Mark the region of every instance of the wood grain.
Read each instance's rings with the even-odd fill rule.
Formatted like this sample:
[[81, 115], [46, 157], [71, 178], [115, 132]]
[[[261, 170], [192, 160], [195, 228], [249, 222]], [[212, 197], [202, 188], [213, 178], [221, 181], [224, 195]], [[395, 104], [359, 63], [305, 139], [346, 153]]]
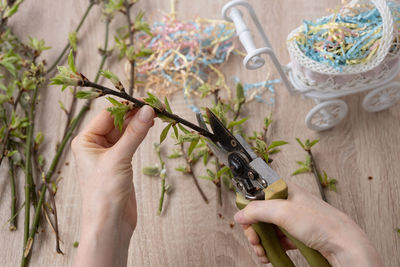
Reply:
[[[398, 161], [400, 157], [400, 104], [380, 113], [367, 113], [362, 110], [361, 103], [364, 95], [353, 95], [343, 99], [349, 104], [349, 113], [344, 122], [331, 131], [316, 133], [307, 129], [304, 123], [305, 116], [314, 103], [299, 96], [290, 96], [283, 86], [279, 85], [276, 89], [276, 104], [273, 109], [274, 119], [270, 138], [291, 141], [276, 158], [272, 165], [282, 177], [300, 184], [317, 195], [318, 190], [313, 177], [307, 174], [291, 177], [290, 173], [296, 168], [295, 160], [303, 159], [305, 155], [294, 141], [295, 137], [306, 138], [321, 138], [321, 143], [315, 147], [315, 156], [321, 168], [339, 181], [337, 193], [328, 192], [327, 196], [330, 203], [350, 215], [368, 234], [385, 260], [385, 266], [400, 266], [400, 236], [393, 230], [400, 225], [399, 205], [400, 201], [400, 165]], [[167, 196], [165, 210], [161, 218], [156, 215], [160, 186], [159, 180], [142, 176], [140, 169], [157, 161], [151, 144], [158, 139], [162, 124], [157, 122], [133, 159], [139, 218], [138, 226], [131, 240], [128, 266], [258, 266], [257, 259], [238, 225], [230, 227], [235, 212], [234, 195], [224, 190], [222, 208], [217, 204], [215, 186], [207, 181], [199, 181], [211, 201], [207, 206], [196, 191], [190, 178], [173, 171], [175, 164], [168, 167], [168, 181], [175, 189], [172, 195]], [[16, 33], [25, 41], [30, 36], [44, 39], [53, 49], [45, 53], [45, 59], [51, 64], [65, 44], [67, 34], [75, 28], [88, 3], [84, 1], [27, 0], [21, 7], [21, 11], [10, 22]], [[68, 152], [64, 160], [71, 164], [59, 166], [61, 181], [56, 198], [58, 205], [59, 219], [64, 257], [55, 253], [55, 241], [51, 230], [46, 224], [35, 242], [31, 266], [71, 266], [76, 252], [72, 244], [79, 239], [80, 197], [73, 160]], [[305, 19], [316, 18], [327, 13], [325, 8], [333, 8], [340, 4], [338, 0], [322, 0], [318, 1], [298, 0], [269, 1], [251, 0], [282, 63], [288, 63], [288, 56], [285, 46], [286, 35]], [[49, 87], [41, 91], [41, 99], [37, 114], [37, 129], [45, 129], [46, 135], [44, 153], [47, 158], [53, 157], [56, 142], [61, 138], [65, 117], [58, 107], [57, 100], [70, 101], [69, 96], [55, 87]], [[104, 29], [99, 8], [95, 7], [79, 34], [79, 49], [77, 63], [81, 71], [91, 77], [95, 75], [100, 59], [97, 49], [103, 42]], [[18, 217], [18, 231], [10, 233], [6, 225], [0, 228], [2, 248], [0, 254], [3, 266], [15, 266], [19, 264], [22, 252], [23, 216]], [[205, 0], [201, 1], [178, 1], [177, 12], [179, 18], [191, 19], [197, 16], [220, 19], [220, 9], [226, 1]], [[247, 81], [264, 80], [267, 69], [248, 71], [243, 68], [239, 59], [231, 58], [224, 68], [228, 78], [236, 75]], [[6, 166], [2, 166], [0, 184], [0, 221], [2, 226], [9, 217], [10, 200]], [[169, 0], [151, 0], [139, 3], [133, 12], [142, 9], [154, 20], [160, 19], [160, 11], [169, 12]], [[248, 124], [254, 129], [262, 127], [259, 114], [268, 115], [272, 108], [263, 105], [254, 105], [251, 110], [244, 110], [252, 118]], [[184, 103], [180, 95], [171, 96], [174, 111], [188, 119], [195, 120], [194, 116]], [[98, 100], [93, 106], [84, 123], [106, 106], [105, 100]], [[123, 64], [111, 59], [106, 66], [123, 77]], [[110, 26], [114, 30], [124, 24], [126, 19], [119, 15]], [[304, 260], [295, 252], [289, 252], [298, 266], [306, 266]], [[21, 205], [23, 182], [19, 180], [19, 203]]]

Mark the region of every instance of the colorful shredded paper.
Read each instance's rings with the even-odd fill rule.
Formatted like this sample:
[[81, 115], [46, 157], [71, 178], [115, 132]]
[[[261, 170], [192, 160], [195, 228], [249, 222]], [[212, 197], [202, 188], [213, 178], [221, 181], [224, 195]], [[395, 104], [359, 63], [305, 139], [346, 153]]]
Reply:
[[[329, 16], [316, 20], [315, 22], [307, 20], [303, 22], [303, 31], [294, 37], [299, 47], [306, 56], [318, 62], [330, 65], [341, 72], [343, 66], [364, 63], [370, 61], [376, 53], [378, 49], [382, 35], [382, 18], [376, 7], [370, 3], [353, 7], [345, 6], [337, 12]], [[399, 19], [400, 7], [391, 2], [388, 3], [396, 23], [396, 32]]]
[[[232, 95], [221, 67], [228, 59], [231, 54], [241, 54], [234, 45], [235, 31], [233, 24], [225, 21], [204, 19], [200, 18], [193, 20], [184, 21], [176, 19], [174, 13], [164, 16], [162, 21], [154, 23], [151, 30], [154, 35], [150, 36], [143, 34], [137, 35], [137, 43], [141, 43], [144, 47], [153, 51], [152, 55], [137, 58], [136, 65], [137, 88], [163, 95], [168, 95], [182, 89], [187, 104], [194, 111], [198, 111], [192, 96], [203, 94], [199, 91], [204, 85], [225, 90], [228, 97]], [[251, 97], [260, 100], [262, 91], [273, 91], [275, 80], [251, 84], [245, 84], [246, 91], [253, 90], [258, 92]], [[274, 103], [273, 96], [269, 96], [271, 100], [263, 102]]]
[[198, 19], [194, 21], [181, 21], [169, 16], [164, 16], [163, 21], [154, 23], [152, 27], [153, 36], [150, 37], [144, 34], [138, 36], [139, 41], [147, 48], [153, 50], [152, 56], [139, 58], [136, 63], [137, 73], [138, 78], [143, 82], [142, 86], [147, 90], [155, 90], [159, 93], [164, 94], [169, 94], [177, 90], [183, 89], [185, 96], [189, 96], [192, 92], [205, 83], [211, 83], [210, 78], [216, 78], [218, 83], [224, 88], [229, 89], [219, 69], [220, 65], [226, 61], [234, 49], [233, 42], [235, 31], [231, 24], [221, 21], [214, 21], [202, 19]]

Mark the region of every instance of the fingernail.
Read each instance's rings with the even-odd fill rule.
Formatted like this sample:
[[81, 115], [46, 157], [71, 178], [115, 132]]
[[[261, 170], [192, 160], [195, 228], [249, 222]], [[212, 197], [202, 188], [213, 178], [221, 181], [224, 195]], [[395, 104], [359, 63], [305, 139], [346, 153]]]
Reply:
[[153, 119], [153, 115], [154, 113], [153, 108], [150, 107], [146, 105], [141, 108], [140, 108], [139, 112], [139, 116], [138, 117], [140, 121], [144, 123], [148, 123]]

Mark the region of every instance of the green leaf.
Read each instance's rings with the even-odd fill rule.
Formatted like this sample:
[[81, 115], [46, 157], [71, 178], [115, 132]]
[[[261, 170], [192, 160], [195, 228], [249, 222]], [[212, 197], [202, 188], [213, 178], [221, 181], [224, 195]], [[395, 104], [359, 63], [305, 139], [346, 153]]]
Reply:
[[105, 99], [109, 100], [110, 103], [115, 106], [124, 106], [123, 104], [111, 97], [108, 97]]
[[175, 123], [174, 123], [172, 127], [173, 127], [174, 133], [177, 140], [179, 137], [178, 129]]
[[15, 154], [20, 153], [16, 150], [12, 150], [14, 151], [8, 151], [8, 154], [7, 152], [6, 157], [13, 157]]
[[268, 117], [264, 118], [264, 129], [267, 130], [271, 124], [272, 122], [272, 113], [270, 113], [270, 115]]
[[135, 54], [135, 58], [138, 57], [147, 57], [153, 54], [155, 52], [151, 49], [147, 48], [141, 48], [138, 53]]
[[134, 30], [137, 31], [142, 31], [149, 35], [150, 36], [152, 36], [151, 29], [150, 31], [150, 26], [144, 20], [143, 22], [144, 13], [143, 11], [139, 11], [135, 19], [134, 26]]
[[175, 170], [183, 173], [188, 173], [188, 167], [186, 166], [179, 166], [175, 168]]
[[195, 148], [199, 141], [199, 138], [198, 138], [194, 140], [190, 143], [190, 145], [188, 149], [188, 156], [190, 156]]
[[38, 157], [38, 161], [39, 167], [43, 169], [45, 163], [45, 159], [43, 155], [39, 155]]
[[142, 172], [144, 175], [151, 176], [157, 176], [159, 175], [161, 170], [160, 169], [158, 166], [149, 166], [142, 168]]
[[172, 153], [173, 154], [168, 155], [167, 157], [170, 159], [175, 159], [181, 157], [183, 155], [181, 151], [176, 149], [174, 149]]
[[319, 176], [322, 187], [326, 188], [331, 191], [335, 191], [336, 193], [336, 186], [337, 180], [335, 179], [329, 178], [326, 172], [324, 170], [322, 176]]
[[60, 107], [60, 109], [64, 111], [65, 112], [67, 112], [66, 108], [65, 107], [65, 106], [61, 100], [58, 100], [58, 103]]
[[17, 77], [16, 76], [17, 73], [16, 68], [13, 63], [7, 61], [3, 59], [0, 63], [3, 67], [7, 69], [13, 77]]
[[255, 150], [256, 154], [257, 153], [260, 155], [266, 153], [267, 151], [267, 144], [262, 140], [258, 139], [254, 140], [256, 141], [256, 146], [252, 148]]
[[302, 173], [309, 172], [313, 171], [311, 169], [311, 159], [309, 155], [307, 155], [305, 160], [304, 162], [300, 161], [296, 161], [299, 166], [300, 164], [300, 168], [296, 170], [296, 171], [292, 173], [292, 175], [296, 175]]
[[40, 54], [42, 51], [50, 49], [52, 47], [46, 46], [44, 40], [37, 40], [39, 39], [29, 37], [29, 40], [28, 45]]
[[20, 164], [22, 160], [22, 156], [21, 156], [20, 152], [19, 152], [15, 150], [11, 152], [10, 155], [6, 155], [9, 157], [18, 165]]
[[103, 12], [108, 19], [111, 19], [117, 12], [125, 10], [124, 9], [124, 0], [106, 0], [108, 1], [104, 1], [103, 8]]
[[265, 153], [261, 156], [263, 156], [265, 162], [268, 163], [269, 163], [269, 153]]
[[242, 119], [237, 121], [233, 121], [229, 123], [227, 128], [230, 129], [231, 129], [235, 126], [243, 124], [244, 122], [248, 120], [248, 118], [244, 118]]
[[276, 154], [282, 151], [279, 149], [273, 149], [267, 152], [271, 155]]
[[179, 144], [181, 144], [185, 142], [192, 142], [199, 139], [199, 135], [196, 133], [192, 133], [188, 132], [190, 133], [184, 134], [179, 136], [178, 141]]
[[203, 164], [206, 165], [208, 164], [209, 156], [208, 150], [206, 154], [205, 152], [203, 155]]
[[94, 99], [100, 96], [101, 94], [100, 92], [90, 91], [78, 91], [75, 96], [80, 99]]
[[70, 52], [68, 56], [68, 64], [70, 69], [75, 73], [77, 73], [77, 71], [74, 61], [73, 52], [71, 49]]
[[42, 143], [44, 139], [44, 134], [42, 132], [38, 132], [35, 138], [35, 144], [38, 146], [40, 146]]
[[225, 175], [225, 174], [221, 176], [223, 184], [230, 190], [234, 191], [234, 187], [232, 183], [232, 179], [231, 176], [227, 175]]
[[75, 248], [78, 248], [79, 244], [78, 240], [77, 242], [76, 240], [73, 244], [74, 249]]
[[270, 150], [277, 147], [287, 144], [289, 143], [285, 141], [274, 141], [268, 146], [268, 150]]
[[174, 189], [172, 185], [171, 184], [167, 184], [166, 186], [165, 184], [165, 192], [168, 194], [172, 193], [173, 189]]
[[214, 178], [210, 176], [199, 176], [200, 180], [201, 179], [212, 181], [214, 180]]
[[305, 146], [299, 138], [296, 138], [296, 140], [303, 149], [306, 150]]
[[154, 108], [156, 108], [162, 111], [163, 110], [165, 109], [162, 103], [156, 96], [149, 92], [148, 93], [148, 97], [144, 99], [145, 102]]
[[209, 84], [207, 83], [203, 83], [202, 85], [201, 83], [201, 87], [200, 85], [197, 90], [201, 93], [201, 98], [203, 98], [210, 92], [210, 88], [211, 89]]
[[0, 105], [1, 105], [9, 101], [10, 101], [10, 97], [9, 97], [6, 95], [0, 94]]
[[71, 69], [64, 66], [57, 66], [58, 72], [58, 74], [54, 77], [50, 79], [52, 81], [51, 84], [58, 85], [62, 85], [62, 91], [68, 86], [77, 86], [78, 84], [82, 79], [77, 73], [72, 71]]
[[122, 131], [124, 119], [125, 114], [129, 111], [129, 106], [127, 106], [110, 97], [107, 97], [107, 98], [113, 105], [113, 107], [111, 107], [107, 108], [107, 112], [108, 110], [114, 118], [114, 123], [115, 127]]
[[313, 147], [313, 146], [319, 142], [319, 139], [314, 139], [316, 140], [311, 141], [309, 145], [309, 148]]
[[172, 125], [172, 123], [169, 123], [163, 130], [160, 135], [160, 144], [165, 140], [170, 129]]
[[172, 111], [169, 103], [167, 97], [164, 98], [164, 103], [167, 111], [170, 113], [172, 113]]
[[180, 130], [185, 134], [187, 134], [191, 132], [185, 128], [180, 124], [179, 123], [177, 124]]
[[303, 173], [309, 172], [310, 171], [309, 168], [305, 167], [302, 167], [298, 169], [291, 174], [292, 176], [297, 175]]
[[77, 50], [77, 32], [73, 31], [75, 32], [70, 32], [68, 36], [69, 43], [71, 47], [73, 52], [76, 52]]
[[124, 88], [119, 78], [115, 74], [108, 70], [101, 70], [100, 73], [100, 75], [111, 81], [112, 83], [115, 87], [116, 88], [121, 91], [124, 91]]
[[206, 169], [207, 173], [209, 176], [213, 177], [213, 180], [216, 176], [216, 175], [212, 170], [208, 169]]
[[10, 17], [18, 11], [20, 4], [24, 1], [22, 0], [17, 0], [17, 2], [16, 0], [12, 6], [7, 8], [5, 12], [5, 13], [2, 18], [3, 20]]
[[222, 176], [221, 175], [225, 173], [230, 171], [229, 167], [225, 166], [219, 170], [216, 175], [218, 178]]
[[242, 84], [241, 83], [237, 83], [236, 88], [236, 100], [238, 104], [243, 104], [245, 101], [244, 89]]

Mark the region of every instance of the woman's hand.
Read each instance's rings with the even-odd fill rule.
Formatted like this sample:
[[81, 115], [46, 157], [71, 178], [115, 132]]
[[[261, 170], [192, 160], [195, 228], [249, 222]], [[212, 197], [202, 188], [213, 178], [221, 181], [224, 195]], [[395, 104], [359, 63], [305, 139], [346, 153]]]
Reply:
[[[381, 259], [375, 248], [366, 235], [354, 221], [342, 212], [296, 185], [292, 183], [288, 183], [289, 194], [287, 200], [275, 200], [253, 201], [244, 209], [238, 212], [235, 216], [235, 221], [242, 225], [246, 236], [260, 259], [261, 263], [269, 263], [264, 250], [256, 233], [250, 225], [260, 221], [274, 224], [281, 227], [290, 233], [292, 236], [301, 241], [307, 246], [319, 251], [329, 262], [333, 266], [384, 266]], [[278, 236], [280, 239], [282, 247], [287, 250], [295, 248], [291, 242], [278, 230]]]
[[75, 158], [82, 199], [81, 236], [75, 266], [115, 266], [126, 265], [129, 242], [137, 221], [136, 203], [131, 162], [136, 149], [143, 140], [150, 128], [154, 123], [154, 110], [148, 106], [144, 106], [140, 109], [135, 110], [126, 116], [122, 133], [114, 126], [113, 119], [109, 112], [104, 109], [72, 142], [72, 150]]

